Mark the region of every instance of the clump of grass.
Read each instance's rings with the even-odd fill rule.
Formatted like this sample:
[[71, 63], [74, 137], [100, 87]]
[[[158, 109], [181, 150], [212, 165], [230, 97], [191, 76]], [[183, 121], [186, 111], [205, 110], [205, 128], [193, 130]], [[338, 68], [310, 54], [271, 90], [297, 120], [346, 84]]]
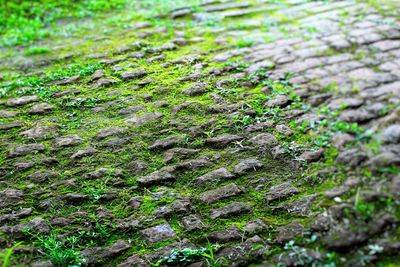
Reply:
[[35, 244], [40, 247], [45, 255], [55, 266], [64, 267], [75, 267], [80, 266], [85, 263], [85, 259], [81, 258], [79, 250], [75, 248], [78, 241], [75, 237], [63, 239], [59, 238], [58, 233], [53, 231], [50, 235], [37, 234], [32, 232], [28, 229], [24, 229], [24, 233], [28, 235], [33, 239]]
[[2, 35], [0, 46], [8, 46], [32, 43], [34, 41], [49, 36], [52, 30], [46, 27], [51, 26], [57, 19], [67, 17], [77, 17], [94, 16], [96, 12], [125, 7], [127, 0], [115, 0], [111, 1], [103, 0], [88, 0], [82, 1], [66, 0], [62, 1], [48, 0], [32, 0], [30, 1], [0, 1], [0, 35]]
[[10, 248], [3, 249], [5, 250], [1, 252], [0, 253], [0, 259], [1, 267], [6, 267], [11, 266], [11, 257], [14, 250], [22, 244], [22, 242], [18, 242], [20, 243], [16, 243], [15, 245]]
[[25, 52], [26, 55], [30, 55], [43, 54], [47, 53], [51, 50], [45, 47], [33, 47], [31, 48], [26, 51]]
[[239, 48], [250, 47], [254, 45], [255, 43], [254, 41], [250, 40], [239, 40], [238, 42], [237, 40], [236, 46]]
[[14, 90], [20, 87], [24, 87], [29, 88], [34, 91], [42, 87], [47, 83], [53, 81], [62, 79], [77, 75], [84, 77], [93, 73], [103, 65], [101, 64], [75, 64], [67, 67], [54, 72], [50, 72], [45, 75], [41, 77], [37, 76], [33, 76], [17, 80], [7, 85], [0, 88], [0, 95], [6, 95], [12, 90], [15, 96], [23, 95], [30, 92], [24, 90]]
[[220, 266], [219, 263], [220, 260], [215, 258], [214, 252], [219, 248], [215, 245], [212, 245], [209, 241], [206, 246], [208, 247], [197, 249], [186, 248], [179, 250], [173, 250], [170, 255], [163, 258], [152, 264], [152, 266], [175, 266], [183, 264], [184, 265], [200, 260], [205, 260], [206, 266], [215, 267]]

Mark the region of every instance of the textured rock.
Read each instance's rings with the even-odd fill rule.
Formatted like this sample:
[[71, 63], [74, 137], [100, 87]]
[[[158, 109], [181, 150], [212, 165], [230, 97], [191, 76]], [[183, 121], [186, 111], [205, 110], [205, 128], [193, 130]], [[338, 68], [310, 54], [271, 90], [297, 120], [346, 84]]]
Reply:
[[239, 230], [239, 229], [235, 227], [232, 227], [225, 230], [217, 231], [210, 233], [207, 237], [210, 242], [214, 242], [215, 243], [219, 242], [224, 243], [232, 241], [241, 239], [242, 238], [242, 234]]
[[270, 147], [275, 146], [278, 142], [278, 141], [274, 135], [267, 133], [263, 133], [256, 136], [255, 136], [249, 140], [253, 145], [263, 146]]
[[133, 117], [124, 121], [126, 122], [124, 123], [136, 126], [139, 126], [145, 123], [153, 121], [158, 120], [164, 117], [164, 114], [157, 112], [153, 112], [155, 113], [147, 113], [143, 115], [137, 117]]
[[27, 144], [29, 145], [18, 146], [14, 148], [8, 152], [8, 157], [12, 158], [15, 157], [23, 156], [29, 154], [35, 153], [42, 152], [46, 149], [45, 148], [43, 144]]
[[300, 236], [300, 237], [305, 233], [305, 229], [303, 225], [300, 223], [295, 221], [291, 223], [284, 226], [280, 227], [277, 228], [276, 242], [282, 244], [286, 243], [286, 242], [294, 239], [295, 237]]
[[143, 238], [148, 244], [152, 244], [158, 242], [174, 238], [176, 237], [176, 235], [174, 231], [170, 226], [168, 223], [164, 223], [141, 231], [141, 234]]
[[7, 105], [12, 107], [16, 106], [20, 106], [25, 105], [30, 103], [39, 101], [39, 100], [38, 96], [34, 95], [30, 95], [32, 96], [25, 96], [17, 98], [14, 98], [7, 100]]
[[211, 219], [224, 218], [234, 216], [243, 213], [247, 213], [251, 211], [251, 207], [249, 205], [239, 202], [235, 202], [230, 204], [229, 204], [220, 208], [215, 209], [211, 210], [210, 215]]
[[8, 190], [0, 191], [0, 208], [3, 208], [11, 205], [15, 205], [21, 202], [23, 198], [24, 194], [22, 191], [14, 189], [6, 189]]
[[193, 231], [200, 230], [206, 227], [204, 223], [202, 222], [198, 216], [194, 215], [190, 215], [182, 218], [182, 223], [187, 231], [189, 232]]
[[99, 130], [99, 131], [96, 136], [98, 139], [102, 139], [107, 137], [121, 134], [125, 133], [127, 130], [127, 128], [125, 127], [109, 127], [111, 128], [106, 128]]
[[380, 138], [381, 141], [385, 143], [400, 143], [400, 124], [395, 124], [388, 127], [383, 130], [382, 131], [379, 138]]
[[246, 172], [251, 171], [255, 171], [263, 167], [264, 165], [259, 160], [253, 159], [246, 159], [237, 164], [234, 168], [233, 172], [236, 174], [240, 175]]
[[128, 250], [131, 246], [127, 241], [123, 240], [119, 240], [109, 247], [94, 247], [83, 250], [80, 254], [86, 260], [86, 264], [95, 264], [102, 260], [107, 259], [111, 259], [116, 257], [123, 253], [124, 251]]
[[224, 134], [222, 135], [216, 137], [210, 138], [209, 137], [206, 141], [207, 144], [218, 147], [223, 147], [233, 142], [239, 141], [243, 138], [237, 135], [228, 134]]
[[169, 137], [157, 140], [151, 145], [150, 144], [149, 149], [166, 149], [179, 144], [182, 140], [182, 138], [178, 136], [172, 136], [170, 137]]
[[177, 148], [172, 148], [164, 152], [164, 160], [167, 162], [169, 162], [175, 159], [184, 159], [196, 154], [200, 152], [200, 150], [198, 149]]
[[232, 178], [235, 176], [231, 173], [225, 168], [220, 168], [213, 171], [207, 173], [197, 178], [192, 182], [197, 185], [201, 185], [205, 184], [209, 182], [219, 182], [219, 181], [227, 179]]
[[55, 126], [38, 126], [40, 127], [32, 128], [31, 129], [21, 132], [20, 135], [22, 136], [33, 139], [39, 139], [46, 138], [50, 136], [56, 135], [57, 131], [57, 127]]
[[277, 200], [281, 200], [285, 199], [294, 194], [297, 194], [299, 191], [296, 187], [292, 186], [291, 182], [286, 182], [282, 184], [281, 184], [271, 187], [267, 194], [266, 193], [265, 198], [268, 202]]
[[140, 185], [145, 186], [151, 186], [151, 185], [163, 183], [170, 182], [174, 181], [176, 178], [174, 175], [169, 172], [165, 170], [162, 169], [145, 176], [143, 176], [141, 177], [136, 180]]
[[51, 111], [55, 108], [53, 106], [47, 103], [39, 103], [29, 108], [27, 111], [30, 114], [43, 114]]
[[69, 135], [63, 136], [56, 139], [55, 142], [56, 146], [60, 147], [73, 146], [77, 145], [83, 142], [84, 140], [79, 135], [75, 134], [71, 134]]
[[240, 188], [235, 184], [233, 183], [228, 184], [228, 185], [221, 187], [217, 189], [207, 191], [201, 194], [200, 195], [199, 197], [202, 202], [209, 204], [216, 202], [222, 199], [240, 194], [242, 192]]

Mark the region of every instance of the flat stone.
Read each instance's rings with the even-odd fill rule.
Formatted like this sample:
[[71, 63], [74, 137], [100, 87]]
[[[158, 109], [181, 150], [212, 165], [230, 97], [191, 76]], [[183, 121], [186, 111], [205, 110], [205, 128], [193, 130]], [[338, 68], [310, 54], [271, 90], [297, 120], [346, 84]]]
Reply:
[[296, 187], [292, 186], [291, 182], [287, 182], [271, 187], [268, 193], [266, 193], [265, 198], [268, 202], [271, 202], [277, 200], [282, 200], [287, 198], [292, 195], [299, 193], [299, 191]]
[[338, 98], [340, 99], [335, 99], [330, 102], [327, 106], [329, 108], [333, 110], [337, 110], [343, 107], [348, 108], [357, 108], [361, 106], [364, 102], [365, 101], [359, 98]]
[[16, 106], [20, 106], [25, 105], [30, 103], [39, 101], [39, 100], [38, 96], [34, 95], [30, 95], [32, 96], [25, 96], [17, 98], [14, 98], [7, 100], [7, 105], [12, 107]]
[[350, 149], [349, 149], [339, 153], [336, 159], [337, 162], [351, 167], [355, 167], [360, 165], [363, 162], [368, 159], [368, 157], [366, 153], [356, 148], [352, 148]]
[[396, 40], [384, 40], [372, 44], [371, 47], [378, 50], [379, 51], [383, 52], [391, 50], [400, 48], [400, 41]]
[[94, 88], [95, 86], [95, 88], [108, 87], [114, 84], [118, 83], [118, 81], [112, 78], [101, 78], [97, 80], [96, 81]]
[[164, 117], [165, 115], [161, 113], [157, 112], [153, 112], [155, 113], [149, 113], [136, 117], [131, 118], [124, 121], [126, 124], [130, 124], [135, 126], [139, 126], [145, 123], [152, 121], [158, 120]]
[[228, 169], [222, 167], [222, 168], [217, 169], [209, 172], [195, 179], [193, 182], [196, 185], [203, 185], [210, 182], [219, 182], [219, 181], [227, 179], [232, 178], [235, 176], [227, 170]]
[[22, 121], [16, 120], [18, 121], [13, 121], [9, 123], [3, 124], [4, 123], [0, 123], [0, 130], [7, 130], [20, 127], [24, 126], [25, 123]]
[[394, 224], [396, 220], [391, 214], [383, 213], [379, 213], [371, 219], [369, 224], [365, 225], [365, 223], [359, 222], [354, 222], [351, 226], [341, 225], [342, 224], [337, 225], [328, 232], [324, 240], [325, 245], [330, 249], [340, 251], [348, 251], [349, 248], [353, 248], [365, 242], [370, 238], [378, 234], [383, 232], [387, 228]]
[[305, 232], [305, 228], [304, 227], [301, 223], [295, 221], [293, 222], [288, 224], [277, 228], [276, 242], [280, 244], [283, 244], [293, 239], [298, 236], [302, 236]]
[[136, 70], [127, 72], [123, 72], [121, 75], [122, 78], [125, 79], [135, 79], [143, 77], [147, 75], [147, 72], [143, 69], [140, 69]]
[[255, 171], [263, 167], [264, 165], [259, 160], [253, 159], [247, 159], [242, 161], [235, 166], [233, 171], [234, 173], [239, 175], [249, 171]]
[[0, 110], [0, 118], [9, 118], [17, 116], [19, 113], [20, 112], [14, 111], [4, 110]]
[[192, 160], [190, 160], [180, 163], [175, 166], [175, 169], [181, 171], [195, 171], [211, 166], [212, 164], [207, 156], [203, 156]]
[[42, 171], [38, 171], [27, 176], [27, 178], [35, 182], [43, 182], [48, 181], [52, 179], [58, 178], [60, 176], [56, 173], [51, 171], [46, 170]]
[[196, 149], [178, 148], [172, 148], [164, 152], [164, 159], [167, 163], [175, 159], [184, 159], [196, 154], [200, 152], [200, 149]]
[[75, 134], [69, 134], [71, 135], [67, 135], [57, 138], [55, 141], [56, 146], [61, 147], [72, 146], [77, 145], [83, 142], [84, 140], [79, 135]]
[[130, 198], [127, 204], [127, 208], [130, 209], [136, 209], [140, 207], [142, 202], [143, 202], [143, 197], [141, 196], [135, 196]]
[[57, 133], [57, 127], [53, 125], [49, 125], [51, 126], [41, 126], [29, 129], [20, 133], [20, 135], [26, 137], [26, 138], [37, 139], [41, 139], [56, 135]]
[[302, 153], [299, 158], [307, 162], [311, 162], [318, 161], [323, 155], [325, 151], [323, 148], [321, 148], [315, 151], [307, 151]]
[[176, 177], [172, 174], [169, 172], [162, 169], [157, 171], [156, 171], [148, 175], [144, 176], [141, 177], [136, 180], [141, 186], [149, 186], [157, 184], [161, 184], [175, 181]]
[[218, 201], [222, 199], [240, 194], [242, 191], [236, 184], [232, 183], [228, 184], [228, 185], [221, 187], [217, 189], [207, 191], [201, 194], [200, 195], [199, 197], [202, 202], [210, 204]]
[[117, 168], [116, 169], [112, 168], [100, 168], [96, 170], [88, 173], [86, 174], [85, 178], [90, 179], [99, 179], [107, 176], [110, 177], [118, 177], [122, 175], [122, 170]]
[[223, 147], [228, 145], [233, 142], [239, 141], [243, 139], [241, 136], [230, 134], [225, 134], [215, 137], [206, 139], [206, 144], [218, 147]]
[[250, 233], [254, 233], [262, 231], [266, 229], [267, 227], [267, 225], [260, 219], [256, 219], [256, 220], [248, 222], [243, 228], [245, 232]]
[[165, 138], [156, 140], [153, 144], [149, 146], [149, 149], [153, 150], [160, 149], [167, 149], [174, 146], [179, 144], [182, 140], [182, 138], [178, 136], [172, 136]]
[[210, 210], [210, 215], [211, 219], [224, 218], [225, 218], [237, 215], [244, 213], [250, 212], [252, 209], [250, 206], [244, 203], [240, 202], [236, 202], [229, 204], [220, 208]]
[[216, 242], [226, 243], [228, 242], [242, 239], [243, 235], [237, 227], [231, 227], [229, 228], [224, 230], [212, 232], [207, 236], [208, 240], [211, 242], [218, 243]]
[[88, 248], [82, 251], [81, 251], [80, 255], [86, 260], [86, 264], [95, 264], [105, 259], [110, 259], [114, 258], [118, 256], [130, 248], [131, 248], [131, 246], [127, 241], [123, 240], [119, 240], [109, 247], [96, 247]]
[[248, 141], [254, 145], [261, 146], [270, 147], [274, 146], [278, 144], [278, 140], [277, 139], [273, 134], [267, 133], [262, 133], [258, 135], [253, 137]]
[[49, 112], [51, 112], [54, 108], [53, 106], [47, 103], [39, 103], [29, 108], [27, 111], [30, 114], [43, 114]]
[[283, 107], [290, 103], [288, 96], [284, 95], [278, 95], [273, 99], [268, 101], [263, 105], [269, 108], [279, 107]]
[[139, 104], [139, 105], [130, 106], [120, 109], [120, 111], [118, 113], [121, 115], [131, 115], [138, 112], [139, 111], [145, 110], [145, 108], [144, 106]]
[[330, 198], [334, 198], [340, 196], [344, 194], [350, 190], [350, 187], [346, 185], [342, 185], [331, 189], [324, 192], [324, 195]]
[[105, 128], [100, 130], [99, 130], [96, 136], [96, 138], [101, 139], [111, 136], [113, 136], [125, 133], [128, 129], [127, 127], [120, 127], [116, 126], [114, 127]]
[[400, 143], [400, 124], [393, 124], [395, 125], [391, 125], [386, 128], [382, 130], [381, 135], [380, 133], [379, 138], [382, 142], [387, 143], [391, 143], [395, 144]]
[[333, 135], [331, 139], [331, 142], [334, 148], [338, 149], [342, 149], [343, 148], [348, 144], [355, 141], [355, 137], [349, 134], [345, 133], [339, 133], [334, 135]]
[[186, 231], [190, 232], [198, 230], [200, 230], [206, 227], [205, 225], [197, 215], [190, 215], [182, 218], [182, 223]]
[[152, 266], [138, 255], [136, 254], [134, 254], [130, 256], [121, 263], [116, 266], [118, 267], [148, 267]]
[[11, 189], [6, 189], [8, 190], [0, 191], [0, 208], [4, 208], [13, 205], [13, 206], [18, 204], [18, 203], [22, 202], [24, 194], [21, 190]]
[[148, 165], [147, 162], [146, 162], [142, 160], [137, 160], [128, 164], [127, 167], [131, 172], [134, 175], [140, 174], [146, 170]]
[[12, 150], [8, 152], [8, 157], [12, 158], [15, 157], [23, 156], [29, 154], [35, 153], [42, 152], [46, 149], [45, 148], [43, 144], [26, 144], [28, 145], [24, 145], [13, 148]]
[[207, 92], [208, 83], [198, 82], [196, 83], [190, 87], [184, 90], [183, 93], [189, 96], [192, 96], [201, 95]]
[[280, 125], [276, 125], [275, 127], [276, 131], [286, 136], [288, 136], [292, 135], [292, 130], [287, 126], [282, 124]]
[[70, 159], [74, 160], [89, 156], [93, 155], [93, 154], [97, 153], [97, 150], [95, 148], [91, 147], [89, 147], [79, 150], [70, 157]]
[[187, 197], [182, 197], [184, 198], [179, 198], [175, 200], [175, 201], [171, 203], [171, 208], [177, 213], [187, 213], [192, 207], [192, 203], [191, 199]]
[[174, 231], [167, 222], [150, 228], [145, 229], [140, 232], [144, 240], [149, 244], [153, 244], [162, 241], [174, 238], [176, 237], [176, 233]]
[[351, 109], [345, 110], [340, 114], [339, 118], [344, 121], [347, 122], [354, 122], [361, 123], [369, 121], [377, 117], [377, 115], [372, 112], [362, 108], [358, 109]]
[[27, 217], [31, 215], [32, 213], [32, 208], [23, 208], [16, 211], [14, 211], [10, 214], [5, 214], [7, 215], [0, 216], [0, 223], [3, 223], [19, 219]]
[[104, 77], [106, 73], [105, 72], [104, 70], [100, 69], [99, 69], [95, 71], [92, 76], [92, 80], [97, 80]]
[[400, 196], [400, 175], [398, 175], [394, 177], [393, 178], [391, 182], [391, 186], [390, 188], [392, 193], [396, 196]]
[[320, 194], [314, 194], [312, 195], [306, 196], [298, 200], [285, 204], [279, 206], [275, 208], [274, 209], [274, 210], [279, 211], [284, 211], [293, 215], [302, 216], [309, 216], [311, 212], [310, 210], [312, 205], [314, 201], [319, 195]]

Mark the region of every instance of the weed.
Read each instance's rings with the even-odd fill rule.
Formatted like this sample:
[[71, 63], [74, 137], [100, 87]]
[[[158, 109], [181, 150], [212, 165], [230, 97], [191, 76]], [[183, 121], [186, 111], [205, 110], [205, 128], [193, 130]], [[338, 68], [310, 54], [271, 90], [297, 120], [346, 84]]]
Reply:
[[212, 245], [209, 241], [206, 246], [208, 247], [197, 249], [185, 248], [181, 250], [173, 250], [170, 255], [163, 258], [152, 264], [152, 266], [160, 266], [164, 265], [171, 266], [176, 266], [180, 264], [184, 264], [185, 265], [201, 259], [205, 259], [207, 266], [214, 267], [218, 267], [219, 265], [220, 259], [215, 259], [214, 252], [218, 249], [218, 245]]
[[254, 45], [255, 43], [254, 41], [250, 40], [243, 40], [245, 39], [237, 41], [236, 46], [239, 48], [250, 47]]
[[11, 266], [11, 257], [14, 250], [22, 244], [22, 242], [20, 242], [15, 244], [10, 248], [6, 248], [4, 251], [0, 252], [0, 257], [1, 267], [6, 267]]
[[47, 53], [51, 50], [45, 47], [33, 47], [31, 48], [26, 51], [25, 52], [26, 55], [30, 55], [43, 54]]
[[77, 243], [77, 239], [73, 238], [61, 239], [58, 237], [58, 233], [54, 231], [49, 235], [38, 234], [32, 232], [27, 228], [22, 230], [33, 239], [35, 243], [42, 249], [44, 253], [50, 260], [54, 265], [62, 267], [71, 267], [80, 266], [86, 261], [80, 257], [80, 252], [75, 247]]

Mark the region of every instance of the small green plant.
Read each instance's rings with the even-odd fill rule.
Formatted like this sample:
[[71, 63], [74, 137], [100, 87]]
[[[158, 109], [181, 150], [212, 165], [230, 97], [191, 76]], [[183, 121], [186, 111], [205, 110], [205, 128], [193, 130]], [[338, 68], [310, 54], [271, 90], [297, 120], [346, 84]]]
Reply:
[[0, 253], [0, 259], [1, 267], [6, 267], [11, 266], [11, 257], [14, 250], [22, 244], [22, 242], [20, 242], [15, 244], [10, 248], [3, 249], [5, 250], [1, 252]]
[[358, 188], [356, 193], [354, 207], [355, 212], [364, 220], [370, 220], [372, 217], [374, 213], [376, 208], [374, 203], [368, 203], [364, 202], [362, 198], [360, 196], [360, 188]]
[[238, 42], [237, 40], [236, 46], [239, 48], [250, 47], [254, 45], [255, 44], [254, 41], [250, 40], [239, 40]]
[[205, 260], [206, 266], [212, 267], [216, 267], [220, 266], [220, 259], [215, 259], [214, 252], [218, 249], [218, 245], [212, 245], [209, 241], [206, 246], [208, 247], [197, 249], [185, 248], [181, 250], [173, 250], [170, 255], [163, 258], [152, 264], [152, 266], [162, 266], [160, 265], [175, 266], [181, 264], [185, 265], [202, 259]]
[[49, 235], [38, 234], [31, 232], [29, 228], [24, 229], [22, 231], [33, 239], [35, 244], [39, 246], [43, 251], [46, 257], [48, 257], [52, 263], [56, 266], [63, 267], [77, 267], [82, 265], [86, 261], [80, 257], [80, 252], [75, 247], [78, 241], [76, 238], [68, 238], [64, 239], [60, 239], [57, 232], [53, 232]]
[[45, 47], [33, 47], [29, 49], [25, 52], [26, 55], [30, 55], [43, 54], [47, 53], [51, 50]]

